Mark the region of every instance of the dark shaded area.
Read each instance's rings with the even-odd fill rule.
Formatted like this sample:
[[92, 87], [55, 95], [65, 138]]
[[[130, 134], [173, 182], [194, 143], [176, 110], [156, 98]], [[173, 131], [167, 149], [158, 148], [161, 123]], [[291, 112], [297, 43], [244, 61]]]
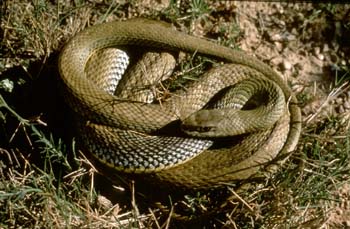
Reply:
[[[58, 85], [57, 54], [52, 54], [45, 63], [38, 61], [31, 63], [27, 71], [20, 67], [15, 67], [2, 73], [1, 80], [8, 79], [14, 83], [14, 87], [12, 92], [7, 92], [2, 89], [0, 92], [6, 102], [18, 115], [27, 120], [39, 131], [48, 138], [52, 138], [55, 143], [62, 139], [66, 145], [67, 149], [71, 149], [71, 145], [73, 134], [71, 126], [72, 118], [68, 112], [69, 108], [65, 105], [61, 96], [58, 90]], [[20, 125], [19, 120], [4, 108], [0, 110], [6, 118], [0, 122], [0, 147], [8, 151], [17, 150], [22, 153], [25, 158], [39, 167], [43, 168], [44, 159], [43, 144], [30, 126]], [[53, 164], [57, 169], [62, 168], [60, 164], [53, 162]], [[62, 174], [62, 171], [58, 171], [57, 174]], [[67, 150], [69, 158], [69, 150]]]

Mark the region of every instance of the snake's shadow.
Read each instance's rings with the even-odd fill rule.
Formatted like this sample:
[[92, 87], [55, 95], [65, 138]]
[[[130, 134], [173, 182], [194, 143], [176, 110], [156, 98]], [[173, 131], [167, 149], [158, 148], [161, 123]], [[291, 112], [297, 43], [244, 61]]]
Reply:
[[[0, 94], [9, 106], [20, 116], [25, 119], [29, 120], [33, 127], [40, 132], [41, 136], [36, 136], [30, 126], [19, 126], [19, 120], [4, 108], [0, 109], [0, 117], [5, 117], [0, 119], [0, 148], [10, 151], [19, 152], [26, 161], [20, 161], [23, 170], [27, 162], [45, 171], [45, 159], [48, 155], [43, 154], [43, 150], [46, 146], [42, 138], [44, 137], [55, 146], [59, 147], [59, 142], [64, 142], [60, 150], [63, 157], [67, 158], [72, 170], [78, 169], [78, 165], [74, 159], [74, 154], [73, 150], [75, 134], [73, 126], [74, 122], [71, 110], [65, 103], [62, 95], [59, 91], [59, 73], [57, 65], [58, 59], [58, 53], [53, 53], [49, 57], [39, 60], [30, 63], [26, 69], [20, 66], [12, 67], [1, 73], [1, 82], [9, 82], [10, 88], [0, 87]], [[71, 172], [63, 164], [63, 160], [51, 160], [50, 164], [57, 182], [63, 180], [64, 176]], [[102, 176], [97, 175], [95, 179], [97, 180], [96, 191], [102, 193], [106, 190], [113, 189], [104, 187], [110, 182]], [[11, 158], [4, 154], [0, 154], [0, 160], [6, 165], [6, 168], [11, 168]], [[86, 176], [84, 184], [88, 187], [90, 181], [90, 177]], [[20, 172], [22, 168], [18, 168]]]
[[[71, 118], [67, 112], [67, 107], [63, 102], [62, 96], [58, 92], [58, 86], [57, 53], [54, 53], [47, 58], [31, 62], [27, 68], [16, 66], [1, 73], [1, 82], [7, 81], [13, 84], [12, 89], [0, 88], [0, 93], [6, 102], [17, 114], [33, 123], [38, 130], [42, 131], [45, 135], [52, 133], [54, 139], [60, 138], [68, 141], [72, 133], [68, 127], [68, 124]], [[10, 141], [14, 130], [18, 125], [19, 120], [12, 115], [7, 115], [6, 120], [2, 127], [4, 131], [0, 131], [0, 146], [4, 148], [18, 147], [24, 151], [37, 147], [36, 142], [32, 142], [33, 146], [28, 145], [28, 140], [22, 131], [18, 131], [12, 141]], [[39, 124], [38, 120], [46, 124]]]

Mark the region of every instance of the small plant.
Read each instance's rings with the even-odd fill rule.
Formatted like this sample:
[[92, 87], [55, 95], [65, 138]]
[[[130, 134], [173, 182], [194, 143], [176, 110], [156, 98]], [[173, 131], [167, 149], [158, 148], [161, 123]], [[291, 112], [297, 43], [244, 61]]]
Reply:
[[189, 3], [189, 8], [186, 13], [187, 13], [192, 17], [190, 18], [194, 19], [202, 17], [206, 17], [210, 12], [211, 11], [206, 1], [207, 0], [191, 0], [190, 5]]

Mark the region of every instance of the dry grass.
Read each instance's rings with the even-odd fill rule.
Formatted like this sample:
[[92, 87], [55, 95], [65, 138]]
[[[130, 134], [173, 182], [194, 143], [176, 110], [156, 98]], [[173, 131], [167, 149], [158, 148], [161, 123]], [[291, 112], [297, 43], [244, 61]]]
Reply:
[[[228, 5], [217, 3], [210, 5], [201, 0], [183, 1], [172, 1], [169, 7], [167, 1], [114, 1], [108, 4], [103, 1], [27, 1], [10, 0], [1, 2], [1, 32], [2, 38], [0, 56], [0, 207], [0, 228], [28, 227], [137, 228], [201, 227], [252, 228], [340, 228], [350, 227], [350, 193], [349, 189], [350, 173], [349, 158], [350, 152], [349, 111], [324, 116], [322, 112], [326, 108], [337, 105], [337, 99], [349, 92], [349, 68], [345, 66], [330, 88], [324, 91], [327, 95], [326, 99], [319, 103], [312, 115], [304, 116], [303, 132], [297, 149], [289, 161], [278, 171], [276, 175], [238, 195], [230, 187], [226, 191], [232, 198], [217, 212], [212, 212], [218, 193], [204, 193], [189, 195], [173, 203], [174, 210], [179, 209], [196, 218], [188, 222], [177, 222], [153, 205], [149, 205], [131, 188], [131, 194], [119, 187], [115, 187], [98, 174], [92, 164], [76, 149], [69, 125], [70, 116], [62, 111], [66, 108], [57, 92], [55, 78], [57, 74], [56, 60], [57, 54], [64, 43], [77, 32], [90, 25], [123, 18], [147, 17], [165, 20], [174, 24], [180, 29], [200, 36], [205, 35], [213, 38], [225, 45], [236, 48], [236, 44], [242, 37], [242, 32], [236, 24], [227, 22], [233, 21], [237, 9], [234, 4]], [[316, 7], [310, 17], [305, 19], [305, 25], [311, 25], [319, 10], [326, 10], [338, 12], [336, 6], [328, 5]], [[302, 108], [313, 102], [317, 94], [311, 94], [306, 90], [298, 94]], [[198, 61], [204, 61], [200, 58], [183, 69], [197, 69]], [[105, 190], [106, 184], [109, 189], [114, 189], [110, 194]], [[179, 79], [174, 83], [181, 85], [183, 79]]]

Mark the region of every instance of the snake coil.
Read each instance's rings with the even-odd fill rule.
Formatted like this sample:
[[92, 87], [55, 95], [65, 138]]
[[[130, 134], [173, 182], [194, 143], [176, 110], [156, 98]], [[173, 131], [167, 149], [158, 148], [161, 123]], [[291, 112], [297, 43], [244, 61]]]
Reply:
[[[242, 52], [227, 48], [206, 40], [184, 34], [173, 29], [164, 23], [142, 19], [135, 19], [127, 21], [106, 23], [89, 27], [75, 36], [66, 45], [59, 56], [59, 68], [65, 100], [79, 117], [78, 131], [83, 147], [104, 164], [117, 170], [129, 173], [144, 173], [154, 179], [171, 185], [194, 189], [219, 186], [232, 181], [246, 179], [256, 175], [260, 171], [265, 171], [276, 158], [285, 158], [294, 150], [299, 138], [301, 127], [301, 117], [297, 102], [289, 87], [279, 75], [264, 63]], [[140, 102], [128, 100], [128, 93], [123, 97], [101, 89], [87, 75], [86, 71], [91, 56], [100, 50], [110, 47], [124, 48], [131, 46], [167, 51], [180, 51], [208, 56], [224, 61], [226, 64], [213, 68], [202, 76], [199, 81], [189, 86], [186, 91], [181, 91], [162, 104]], [[248, 95], [250, 90], [265, 91], [269, 93], [268, 98], [273, 100], [274, 109], [268, 105], [254, 109], [243, 109], [245, 105], [236, 105], [247, 98], [244, 91], [248, 88]], [[180, 120], [183, 124], [181, 128], [186, 132], [185, 136], [159, 136], [155, 134]], [[207, 105], [212, 97], [235, 84], [234, 89], [226, 91], [220, 100], [212, 105]], [[96, 68], [89, 68], [98, 79], [102, 71]], [[226, 137], [228, 132], [234, 130], [239, 137]], [[232, 94], [241, 93], [245, 96], [232, 99]], [[267, 124], [269, 120], [273, 124]]]

